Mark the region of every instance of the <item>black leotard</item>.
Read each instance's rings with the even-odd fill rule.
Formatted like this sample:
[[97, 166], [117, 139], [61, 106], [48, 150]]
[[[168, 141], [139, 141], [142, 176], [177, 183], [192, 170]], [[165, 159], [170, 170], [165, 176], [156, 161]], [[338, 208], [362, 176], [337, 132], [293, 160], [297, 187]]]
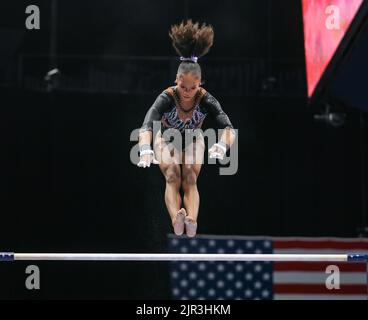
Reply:
[[[162, 130], [165, 130], [169, 128], [174, 128], [183, 133], [185, 129], [193, 130], [201, 127], [203, 121], [208, 114], [214, 118], [219, 129], [223, 129], [229, 127], [233, 129], [233, 126], [225, 112], [223, 111], [219, 102], [208, 92], [202, 89], [205, 92], [199, 102], [194, 106], [192, 116], [184, 121], [179, 118], [174, 97], [169, 93], [169, 89], [164, 91], [158, 96], [153, 104], [147, 112], [140, 131], [152, 130], [153, 126], [153, 121], [161, 121], [162, 125]], [[171, 87], [171, 90], [175, 91], [176, 87]]]

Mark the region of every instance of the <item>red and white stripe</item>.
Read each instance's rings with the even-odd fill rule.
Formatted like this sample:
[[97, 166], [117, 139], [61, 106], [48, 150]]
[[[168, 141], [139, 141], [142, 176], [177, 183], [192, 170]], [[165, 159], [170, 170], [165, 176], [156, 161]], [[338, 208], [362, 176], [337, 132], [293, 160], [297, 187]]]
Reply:
[[[364, 300], [368, 300], [368, 284], [367, 263], [331, 263], [309, 262], [274, 262], [274, 299], [278, 300], [282, 299], [293, 300], [306, 299], [321, 300], [319, 299]], [[278, 254], [288, 254], [292, 253], [309, 254], [321, 254], [328, 253], [332, 254], [361, 253], [368, 253], [368, 239], [328, 238], [273, 238], [273, 253]], [[326, 268], [332, 264], [338, 266], [340, 273], [340, 289], [328, 289], [325, 282], [330, 274], [326, 273]]]

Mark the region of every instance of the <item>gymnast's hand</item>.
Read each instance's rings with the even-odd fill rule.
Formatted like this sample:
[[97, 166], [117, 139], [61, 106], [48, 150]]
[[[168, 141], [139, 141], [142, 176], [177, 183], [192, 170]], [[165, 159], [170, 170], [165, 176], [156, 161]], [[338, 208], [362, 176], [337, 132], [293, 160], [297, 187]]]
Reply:
[[209, 157], [212, 159], [218, 159], [223, 160], [224, 156], [226, 152], [226, 146], [224, 143], [218, 142], [220, 143], [215, 143], [209, 150]]
[[154, 151], [151, 149], [145, 148], [147, 149], [141, 149], [140, 154], [140, 160], [138, 164], [137, 163], [138, 167], [144, 167], [142, 168], [150, 167], [151, 163], [156, 164], [160, 163], [155, 159]]

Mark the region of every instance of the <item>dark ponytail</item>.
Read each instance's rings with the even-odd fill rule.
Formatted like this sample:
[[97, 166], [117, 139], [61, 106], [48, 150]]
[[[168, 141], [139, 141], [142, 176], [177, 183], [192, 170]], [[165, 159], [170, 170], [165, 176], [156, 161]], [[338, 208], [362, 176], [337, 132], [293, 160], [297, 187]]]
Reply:
[[172, 26], [168, 36], [171, 38], [173, 47], [183, 61], [178, 68], [178, 74], [182, 74], [193, 73], [201, 78], [201, 70], [199, 64], [197, 63], [197, 59], [207, 54], [211, 46], [213, 45], [214, 33], [212, 26], [204, 23], [200, 26], [198, 22], [194, 24], [191, 19], [181, 22], [181, 24]]
[[191, 19], [190, 19], [178, 25], [173, 25], [169, 33], [170, 39], [171, 37], [173, 47], [180, 56], [188, 58], [194, 56], [199, 58], [207, 54], [210, 48], [213, 44], [214, 33], [213, 29], [211, 25], [207, 26], [204, 22], [200, 27], [198, 22], [194, 24]]

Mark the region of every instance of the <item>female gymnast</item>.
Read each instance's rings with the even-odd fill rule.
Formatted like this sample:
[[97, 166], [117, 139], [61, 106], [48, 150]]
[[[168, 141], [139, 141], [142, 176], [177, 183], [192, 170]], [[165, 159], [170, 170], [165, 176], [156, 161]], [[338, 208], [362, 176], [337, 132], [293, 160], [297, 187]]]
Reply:
[[[174, 48], [179, 55], [181, 62], [178, 68], [175, 84], [162, 92], [157, 98], [146, 114], [139, 135], [140, 160], [138, 166], [143, 168], [150, 167], [150, 163], [159, 164], [160, 169], [166, 180], [165, 201], [167, 209], [170, 215], [175, 235], [182, 235], [185, 229], [187, 237], [195, 237], [197, 229], [197, 220], [200, 201], [197, 185], [197, 181], [203, 161], [205, 147], [204, 138], [201, 130], [195, 130], [201, 128], [204, 119], [208, 114], [214, 118], [219, 129], [224, 129], [219, 141], [209, 149], [209, 157], [222, 159], [235, 140], [235, 131], [228, 117], [217, 100], [208, 92], [201, 87], [201, 68], [197, 62], [198, 58], [203, 57], [209, 50], [213, 43], [214, 31], [211, 25], [195, 23], [190, 19], [172, 27], [169, 33]], [[183, 143], [179, 146], [167, 137], [167, 132], [180, 132]], [[160, 121], [160, 129], [153, 138], [153, 121]], [[184, 132], [189, 130], [195, 136], [190, 141], [186, 141]], [[181, 187], [184, 193], [184, 207], [182, 207], [182, 198], [180, 192]], [[153, 140], [153, 149], [150, 147]]]

